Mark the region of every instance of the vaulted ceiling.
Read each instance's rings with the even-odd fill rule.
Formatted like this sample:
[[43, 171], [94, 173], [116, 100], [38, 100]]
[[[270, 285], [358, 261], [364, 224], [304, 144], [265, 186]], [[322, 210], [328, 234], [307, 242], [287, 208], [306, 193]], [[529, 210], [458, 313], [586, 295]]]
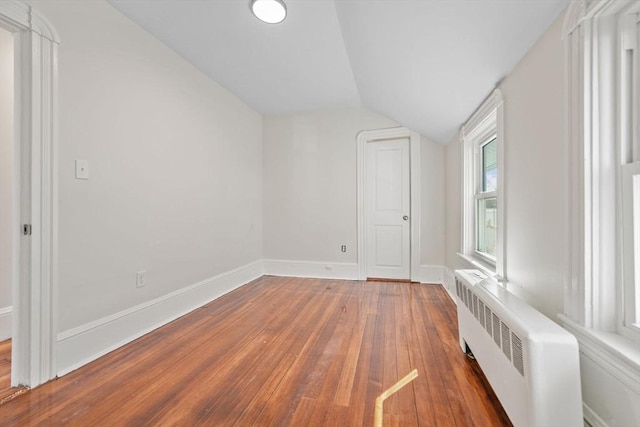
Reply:
[[250, 13], [249, 0], [108, 0], [111, 4], [260, 113], [267, 115], [291, 113], [320, 109], [362, 105], [387, 116], [437, 142], [446, 144], [458, 128], [490, 92], [499, 80], [506, 76], [566, 6], [567, 0], [285, 0], [289, 14], [283, 23], [275, 25], [263, 24]]

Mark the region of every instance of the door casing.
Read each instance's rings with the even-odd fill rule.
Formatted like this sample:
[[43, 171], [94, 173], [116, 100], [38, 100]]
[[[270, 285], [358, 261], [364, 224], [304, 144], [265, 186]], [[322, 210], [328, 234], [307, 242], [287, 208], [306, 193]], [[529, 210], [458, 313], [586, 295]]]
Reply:
[[[47, 20], [30, 6], [18, 0], [1, 0], [0, 5], [0, 26], [12, 33], [14, 38], [15, 78], [14, 189], [14, 202], [13, 295], [14, 303], [12, 341], [12, 386], [25, 385], [32, 388], [56, 377], [56, 350], [57, 321], [55, 299], [57, 264], [57, 183], [56, 156], [57, 110], [57, 52], [59, 37]], [[21, 231], [23, 223], [31, 225], [31, 235], [24, 235]]]
[[404, 127], [361, 131], [357, 137], [357, 209], [358, 231], [357, 235], [358, 245], [358, 275], [360, 280], [367, 280], [367, 225], [365, 198], [366, 178], [367, 180], [366, 143], [405, 138], [409, 138], [410, 162], [410, 185], [411, 211], [410, 216], [411, 254], [410, 281], [419, 281], [420, 263], [420, 213], [421, 201], [420, 178], [421, 174], [420, 135]]

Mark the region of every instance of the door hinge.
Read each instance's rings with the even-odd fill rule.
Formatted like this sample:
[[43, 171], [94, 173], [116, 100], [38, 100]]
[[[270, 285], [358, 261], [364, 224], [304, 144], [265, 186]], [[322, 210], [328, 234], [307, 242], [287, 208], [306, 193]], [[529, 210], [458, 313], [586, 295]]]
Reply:
[[24, 236], [30, 236], [32, 233], [32, 225], [30, 224], [23, 224], [23, 228], [22, 231]]

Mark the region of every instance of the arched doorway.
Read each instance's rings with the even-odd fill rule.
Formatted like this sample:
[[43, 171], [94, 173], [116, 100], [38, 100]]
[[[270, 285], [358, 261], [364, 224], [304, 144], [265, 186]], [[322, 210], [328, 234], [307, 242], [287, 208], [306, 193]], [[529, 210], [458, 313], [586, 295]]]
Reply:
[[13, 305], [12, 386], [23, 385], [34, 387], [55, 377], [56, 373], [55, 349], [56, 339], [56, 319], [54, 302], [56, 275], [56, 163], [56, 97], [57, 49], [59, 39], [53, 27], [39, 14], [29, 6], [17, 0], [3, 0], [0, 4], [0, 26], [13, 34], [15, 55], [15, 94], [14, 171], [13, 262]]

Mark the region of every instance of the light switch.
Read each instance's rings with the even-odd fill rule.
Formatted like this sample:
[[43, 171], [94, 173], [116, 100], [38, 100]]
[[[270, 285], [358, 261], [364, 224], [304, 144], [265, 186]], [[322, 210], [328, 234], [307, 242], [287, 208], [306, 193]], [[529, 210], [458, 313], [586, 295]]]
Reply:
[[89, 178], [89, 170], [88, 161], [84, 160], [76, 160], [75, 163], [75, 175], [76, 179], [81, 179], [88, 180]]

